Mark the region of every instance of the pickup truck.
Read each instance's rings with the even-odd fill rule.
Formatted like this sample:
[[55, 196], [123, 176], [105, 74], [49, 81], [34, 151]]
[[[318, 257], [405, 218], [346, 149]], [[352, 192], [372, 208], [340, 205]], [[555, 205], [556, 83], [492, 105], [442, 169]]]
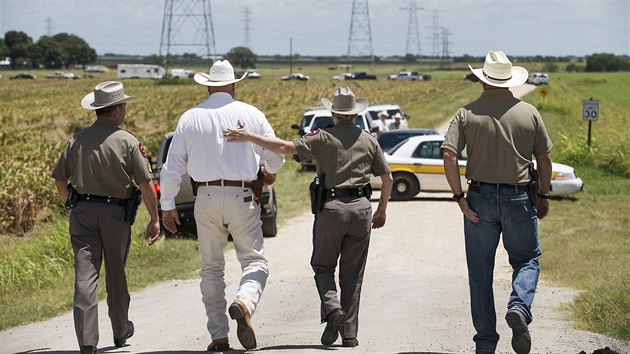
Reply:
[[413, 81], [418, 81], [420, 80], [427, 81], [431, 79], [431, 75], [424, 75], [417, 72], [406, 71], [402, 71], [398, 74], [390, 75], [389, 78], [390, 80]]
[[376, 75], [367, 74], [366, 72], [356, 72], [352, 73], [351, 77], [347, 78], [347, 80], [375, 80], [377, 79]]
[[[188, 174], [184, 174], [181, 181], [180, 190], [175, 199], [176, 206], [182, 226], [187, 227], [191, 229], [195, 229], [194, 210], [195, 198], [193, 194], [191, 179]], [[274, 237], [277, 233], [277, 227], [276, 223], [277, 213], [276, 197], [272, 185], [264, 185], [262, 191], [260, 199], [262, 228], [264, 237]], [[174, 133], [169, 131], [162, 139], [153, 171], [155, 189], [158, 194], [159, 200], [160, 182], [160, 172], [167, 158], [168, 152]], [[161, 207], [158, 205], [159, 215], [161, 219]]]

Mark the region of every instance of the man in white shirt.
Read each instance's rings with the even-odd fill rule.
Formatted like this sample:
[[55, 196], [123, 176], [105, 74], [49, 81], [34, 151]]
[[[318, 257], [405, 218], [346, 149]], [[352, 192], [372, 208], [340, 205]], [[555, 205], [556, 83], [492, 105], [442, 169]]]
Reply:
[[180, 223], [174, 200], [179, 191], [182, 174], [188, 172], [198, 189], [194, 212], [198, 234], [198, 246], [202, 261], [200, 274], [202, 298], [208, 318], [207, 327], [212, 339], [207, 351], [229, 351], [228, 333], [229, 329], [226, 307], [224, 272], [225, 263], [223, 253], [227, 240], [228, 233], [232, 235], [235, 251], [241, 264], [242, 275], [235, 299], [228, 309], [231, 318], [237, 320], [237, 337], [245, 349], [256, 348], [256, 339], [250, 319], [256, 308], [265, 285], [268, 274], [267, 260], [264, 256], [263, 235], [261, 227], [260, 210], [253, 188], [260, 171], [266, 183], [271, 184], [284, 162], [283, 156], [249, 143], [243, 144], [226, 144], [223, 135], [223, 130], [245, 126], [263, 136], [275, 136], [273, 129], [262, 112], [255, 107], [235, 99], [235, 84], [247, 76], [236, 79], [232, 65], [226, 60], [219, 60], [211, 66], [209, 73], [196, 73], [194, 79], [197, 83], [208, 87], [209, 96], [206, 101], [187, 111], [180, 118], [173, 137], [167, 160], [161, 172], [161, 198], [162, 216], [164, 227], [175, 234]]

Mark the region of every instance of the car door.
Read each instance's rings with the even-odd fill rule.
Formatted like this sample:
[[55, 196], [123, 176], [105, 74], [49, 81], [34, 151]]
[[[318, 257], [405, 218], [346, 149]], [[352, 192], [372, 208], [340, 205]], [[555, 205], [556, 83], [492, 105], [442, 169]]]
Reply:
[[[444, 141], [438, 140], [430, 140], [420, 142], [412, 154], [412, 158], [416, 173], [415, 173], [420, 183], [420, 189], [423, 191], [445, 191], [447, 192], [451, 190], [446, 179], [444, 171], [443, 156], [441, 146]], [[462, 185], [463, 189], [467, 189], [467, 182], [465, 176], [464, 177], [466, 160], [458, 160]]]

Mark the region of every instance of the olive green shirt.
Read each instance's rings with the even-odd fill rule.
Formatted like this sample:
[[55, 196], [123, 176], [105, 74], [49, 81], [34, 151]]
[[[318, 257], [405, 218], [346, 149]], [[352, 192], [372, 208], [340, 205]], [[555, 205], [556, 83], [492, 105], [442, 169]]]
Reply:
[[325, 188], [362, 187], [370, 182], [371, 175], [380, 176], [390, 173], [389, 166], [376, 139], [364, 130], [355, 126], [352, 122], [342, 122], [333, 127], [314, 131], [293, 142], [301, 159], [315, 159], [317, 163], [318, 176], [325, 174]]
[[504, 89], [494, 89], [483, 92], [478, 99], [458, 110], [450, 124], [445, 140], [442, 147], [458, 154], [465, 148], [467, 153], [466, 179], [490, 183], [502, 183], [516, 185], [525, 185], [529, 180], [528, 167], [534, 157], [550, 152], [552, 144], [539, 113], [533, 106], [514, 97], [510, 90]]
[[130, 198], [133, 179], [138, 185], [152, 178], [150, 163], [142, 146], [136, 137], [129, 132], [118, 127], [114, 122], [106, 120], [97, 120], [93, 125], [76, 133], [68, 142], [52, 172], [52, 177], [57, 180], [69, 181], [80, 194], [89, 194], [101, 196], [109, 196], [122, 199]]

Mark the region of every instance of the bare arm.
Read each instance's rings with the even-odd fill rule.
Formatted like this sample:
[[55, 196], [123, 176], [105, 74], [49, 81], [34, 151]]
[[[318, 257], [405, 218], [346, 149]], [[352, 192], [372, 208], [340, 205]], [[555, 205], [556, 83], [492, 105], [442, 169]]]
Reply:
[[58, 192], [64, 202], [66, 201], [68, 193], [67, 188], [67, 186], [68, 182], [63, 180], [55, 180], [55, 184]]
[[[551, 158], [549, 153], [547, 153], [536, 156], [538, 175], [539, 188], [538, 192], [543, 193], [549, 193], [550, 189], [551, 178], [552, 170], [552, 163]], [[549, 211], [549, 199], [537, 198], [536, 206], [537, 216], [539, 219], [543, 219], [547, 215]]]
[[140, 184], [139, 185], [144, 203], [147, 209], [150, 216], [150, 220], [146, 228], [146, 232], [145, 236], [148, 240], [150, 246], [158, 240], [160, 233], [159, 217], [158, 213], [157, 204], [157, 197], [152, 181], [149, 180]]
[[[453, 151], [447, 149], [443, 149], [443, 158], [445, 173], [448, 183], [454, 195], [459, 195], [463, 193], [461, 182], [457, 156]], [[471, 221], [475, 223], [479, 223], [479, 217], [469, 206], [466, 198], [462, 198], [457, 203], [465, 217], [466, 217]]]
[[377, 209], [373, 216], [372, 221], [372, 228], [376, 229], [384, 226], [386, 221], [386, 213], [387, 205], [391, 195], [391, 191], [393, 184], [393, 179], [391, 173], [389, 173], [384, 175], [380, 176], [382, 182], [381, 191], [379, 202]]
[[297, 150], [293, 142], [280, 139], [276, 137], [269, 137], [258, 135], [249, 131], [246, 127], [238, 129], [228, 129], [224, 130], [224, 135], [229, 142], [236, 142], [249, 141], [252, 143], [282, 155], [293, 155], [297, 154]]

